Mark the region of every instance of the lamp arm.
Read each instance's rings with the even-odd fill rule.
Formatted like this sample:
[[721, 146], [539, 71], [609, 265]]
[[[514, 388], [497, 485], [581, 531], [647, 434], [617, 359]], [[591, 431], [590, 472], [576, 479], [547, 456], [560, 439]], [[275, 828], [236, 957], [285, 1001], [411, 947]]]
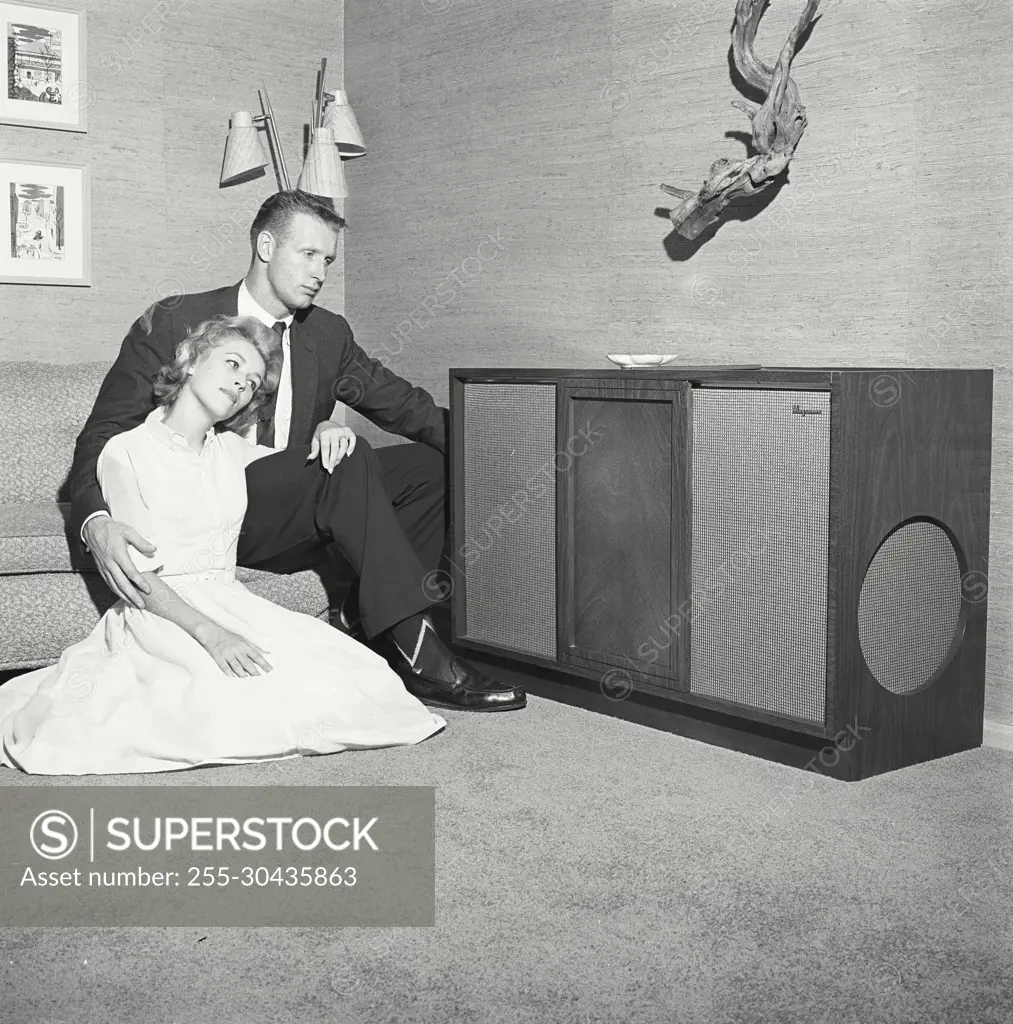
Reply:
[[315, 100], [315, 117], [313, 123], [313, 128], [322, 127], [323, 121], [323, 99], [327, 60], [322, 57], [320, 70], [318, 74], [317, 93]]
[[269, 97], [265, 86], [260, 95], [264, 119], [267, 127], [269, 139], [274, 154], [276, 158], [276, 170], [279, 176], [281, 186], [286, 191], [292, 189], [278, 134]]

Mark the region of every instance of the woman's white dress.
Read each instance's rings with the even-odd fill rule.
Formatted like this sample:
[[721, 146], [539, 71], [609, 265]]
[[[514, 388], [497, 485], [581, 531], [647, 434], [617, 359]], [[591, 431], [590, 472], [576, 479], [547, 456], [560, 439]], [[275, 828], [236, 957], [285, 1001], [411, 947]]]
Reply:
[[173, 622], [120, 601], [105, 613], [89, 636], [66, 650], [56, 665], [15, 677], [0, 687], [0, 763], [35, 774], [60, 775], [140, 773], [419, 743], [447, 723], [410, 694], [384, 658], [321, 620], [288, 610], [254, 594], [235, 578], [236, 550], [246, 506], [245, 466], [273, 450], [250, 445], [235, 433], [209, 431], [200, 455], [165, 424], [159, 407], [141, 425], [109, 440], [98, 461], [98, 478], [113, 519], [132, 525], [158, 549], [151, 559], [130, 548], [138, 569], [158, 571], [162, 580], [207, 617], [265, 649], [272, 672], [243, 678], [227, 677], [200, 644]]

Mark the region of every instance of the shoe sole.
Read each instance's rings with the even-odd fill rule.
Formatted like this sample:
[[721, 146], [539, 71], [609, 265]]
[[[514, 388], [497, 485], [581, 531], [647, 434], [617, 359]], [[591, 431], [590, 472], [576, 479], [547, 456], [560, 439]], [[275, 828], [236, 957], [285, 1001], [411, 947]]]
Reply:
[[496, 712], [522, 709], [526, 707], [526, 698], [519, 702], [485, 706], [465, 706], [448, 702], [444, 702], [433, 698], [417, 696], [418, 700], [426, 705], [450, 710], [470, 712]]

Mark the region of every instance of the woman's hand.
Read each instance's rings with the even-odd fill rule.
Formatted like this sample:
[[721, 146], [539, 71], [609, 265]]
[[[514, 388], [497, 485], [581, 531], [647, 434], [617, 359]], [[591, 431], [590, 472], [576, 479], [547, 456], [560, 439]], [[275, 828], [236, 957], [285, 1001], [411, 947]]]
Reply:
[[272, 671], [272, 667], [266, 659], [266, 652], [246, 639], [222, 627], [216, 625], [199, 629], [195, 637], [208, 652], [225, 675], [232, 677], [248, 677]]
[[351, 455], [355, 447], [356, 437], [351, 428], [327, 420], [316, 425], [307, 462], [320, 455], [323, 469], [330, 473], [345, 455]]

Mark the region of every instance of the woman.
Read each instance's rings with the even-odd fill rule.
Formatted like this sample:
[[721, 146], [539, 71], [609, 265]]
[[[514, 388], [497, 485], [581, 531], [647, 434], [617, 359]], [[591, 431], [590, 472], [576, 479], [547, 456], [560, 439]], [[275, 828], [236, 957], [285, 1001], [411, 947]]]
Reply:
[[97, 464], [99, 481], [112, 517], [129, 524], [157, 547], [153, 558], [130, 549], [152, 590], [142, 611], [120, 601], [107, 612], [86, 639], [66, 650], [56, 665], [19, 676], [0, 686], [0, 763], [34, 774], [69, 775], [149, 772], [417, 743], [447, 724], [406, 691], [401, 680], [379, 655], [318, 619], [289, 611], [253, 594], [235, 579], [237, 542], [246, 507], [245, 466], [273, 450], [248, 444], [237, 432], [251, 425], [264, 398], [278, 386], [282, 356], [275, 333], [253, 318], [218, 317], [201, 325], [180, 344], [174, 363], [162, 369], [154, 389], [161, 403], [140, 426], [109, 439]]

